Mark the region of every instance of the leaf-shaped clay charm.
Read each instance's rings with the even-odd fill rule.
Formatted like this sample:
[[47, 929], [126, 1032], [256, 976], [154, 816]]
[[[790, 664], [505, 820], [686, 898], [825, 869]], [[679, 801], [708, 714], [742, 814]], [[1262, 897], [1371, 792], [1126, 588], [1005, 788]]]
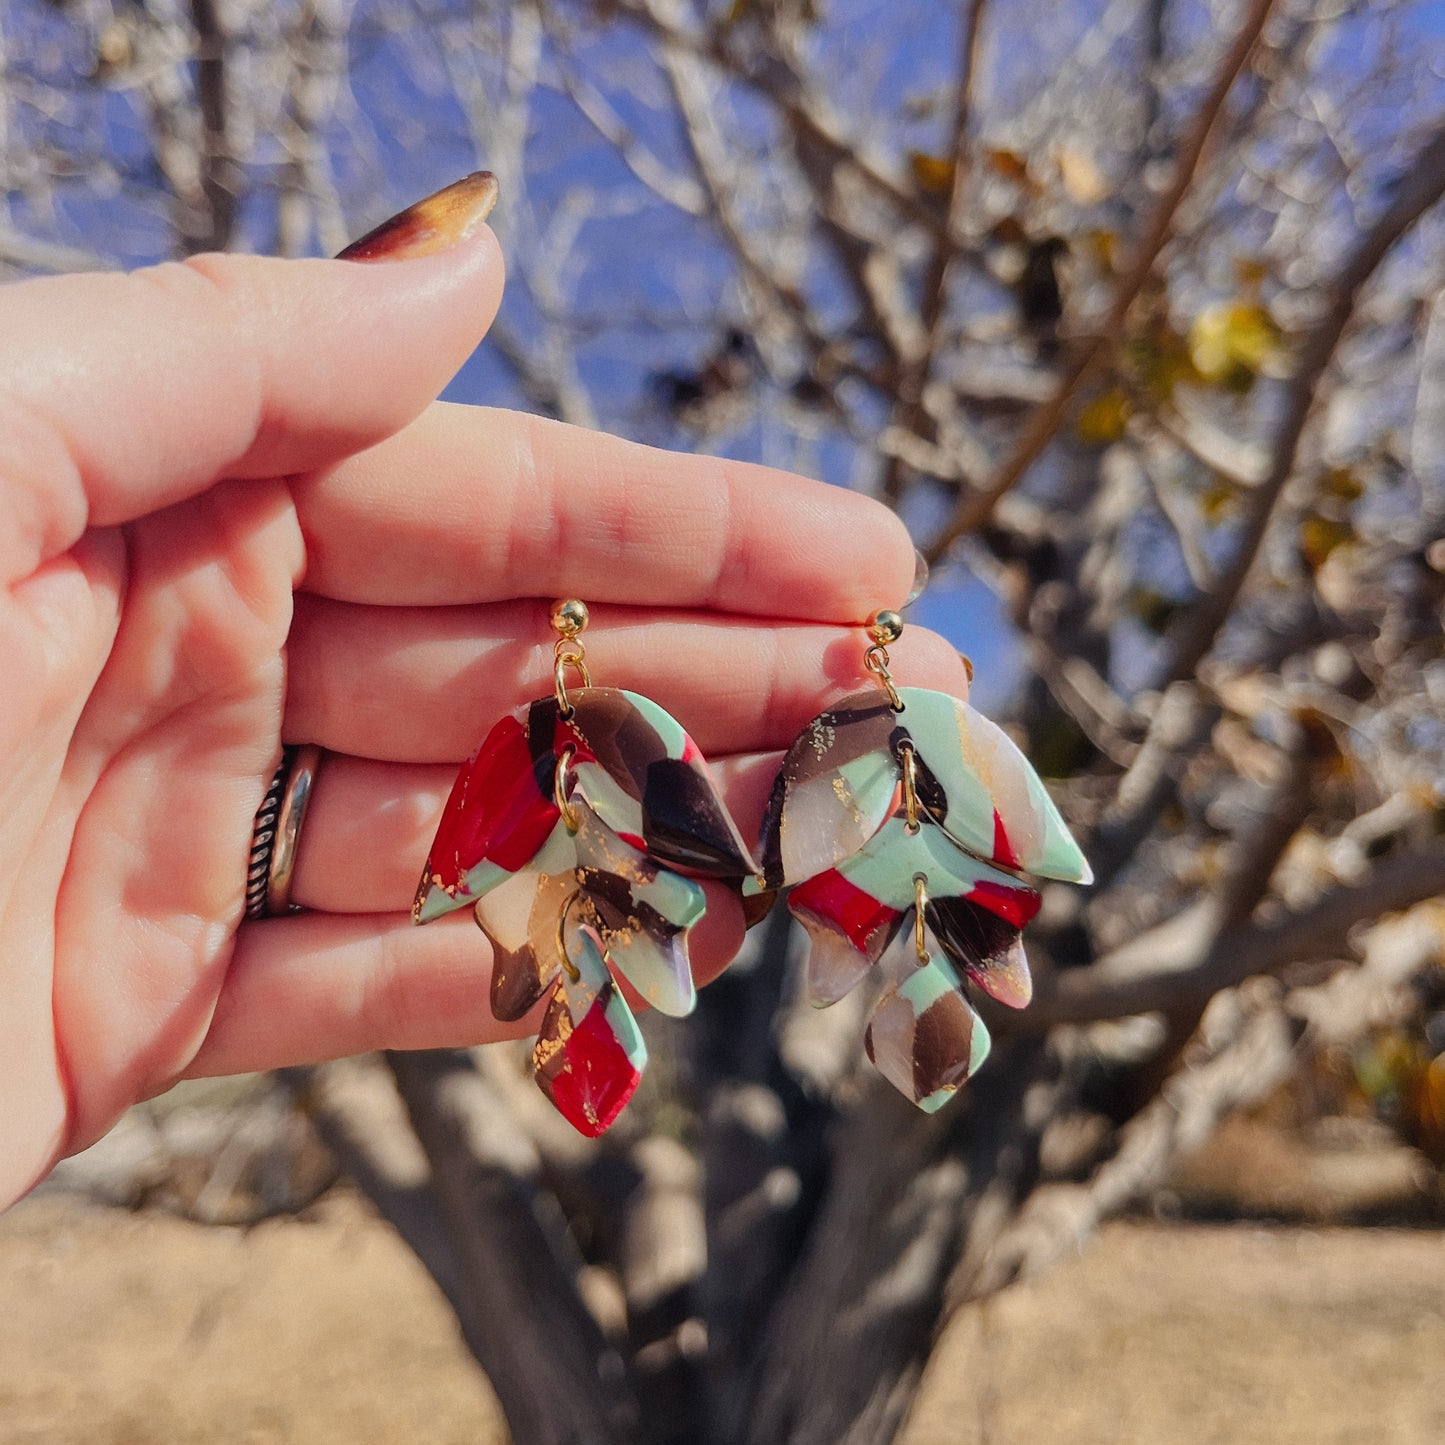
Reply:
[[648, 1055], [634, 1016], [610, 976], [599, 935], [586, 926], [568, 933], [568, 956], [576, 977], [564, 971], [543, 1019], [533, 1053], [535, 1080], [561, 1113], [582, 1134], [596, 1138], [611, 1125], [636, 1090]]
[[671, 1017], [685, 1017], [693, 1011], [697, 997], [688, 952], [688, 932], [705, 914], [706, 897], [700, 884], [660, 866], [607, 829], [588, 808], [582, 807], [576, 841], [577, 863], [576, 880], [613, 964], [645, 1002]]
[[573, 714], [564, 720], [554, 696], [531, 703], [523, 720], [508, 716], [499, 722], [457, 776], [429, 856], [413, 909], [415, 920], [423, 923], [481, 897], [527, 867], [547, 867], [536, 856], [553, 839], [560, 817], [554, 795], [557, 770], [566, 756], [569, 787], [620, 839], [667, 867], [705, 876], [747, 877], [758, 871], [697, 747], [675, 719], [647, 698], [618, 689], [586, 688], [572, 693]]
[[892, 810], [901, 772], [889, 746], [896, 725], [894, 713], [882, 693], [872, 690], [851, 696], [814, 718], [791, 745], [775, 780], [763, 827], [762, 874], [766, 887], [774, 889], [811, 879], [850, 856], [872, 836]]
[[923, 1110], [930, 1113], [942, 1106], [985, 1060], [991, 1043], [986, 1027], [968, 1003], [956, 974], [945, 959], [934, 957], [884, 994], [876, 1006], [864, 1040], [869, 1058], [889, 1081]]
[[965, 848], [983, 858], [1042, 877], [1080, 883], [1093, 881], [1088, 864], [1034, 768], [1000, 727], [968, 705], [941, 692], [904, 687], [898, 691], [904, 706], [897, 719], [900, 734], [893, 741], [895, 753], [903, 736], [914, 744], [920, 769], [919, 797], [941, 828]]
[[577, 888], [574, 869], [550, 873], [529, 871], [515, 875], [477, 901], [474, 910], [477, 922], [493, 948], [491, 1004], [495, 1018], [510, 1022], [523, 1018], [546, 993], [562, 971], [557, 922]]
[[767, 887], [799, 883], [841, 862], [871, 837], [893, 810], [901, 778], [904, 746], [912, 746], [917, 763], [919, 799], [938, 825], [964, 849], [1004, 867], [1071, 882], [1091, 882], [1089, 867], [1037, 773], [1003, 730], [974, 709], [942, 692], [902, 687], [903, 711], [895, 713], [882, 693], [874, 689], [852, 695], [815, 718], [792, 743], [775, 783], [763, 829], [762, 864]]
[[757, 866], [721, 798], [699, 749], [680, 724], [652, 700], [624, 690], [590, 687], [571, 694], [572, 717], [562, 720], [554, 697], [533, 703], [527, 723], [529, 735], [541, 738], [550, 724], [558, 757], [569, 744], [576, 750], [571, 763], [580, 796], [615, 833], [659, 862], [695, 875], [739, 878], [757, 873]]
[[925, 920], [948, 957], [962, 966], [969, 980], [1006, 1007], [1022, 1010], [1032, 999], [1032, 983], [1018, 924], [970, 899], [930, 896], [925, 906]]
[[531, 863], [553, 833], [561, 816], [551, 794], [556, 761], [549, 747], [540, 755], [533, 749], [526, 728], [515, 716], [500, 719], [459, 773], [446, 803], [413, 906], [413, 918], [422, 924], [482, 896]]

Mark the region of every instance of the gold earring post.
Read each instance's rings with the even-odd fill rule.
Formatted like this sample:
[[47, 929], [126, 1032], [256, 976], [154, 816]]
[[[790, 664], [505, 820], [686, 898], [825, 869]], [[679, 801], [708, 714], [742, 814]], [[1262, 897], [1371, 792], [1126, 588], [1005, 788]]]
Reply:
[[558, 635], [554, 648], [554, 689], [561, 717], [565, 720], [573, 716], [573, 708], [567, 694], [566, 683], [566, 671], [569, 666], [576, 670], [584, 687], [591, 687], [590, 675], [585, 662], [585, 648], [580, 638], [590, 619], [588, 608], [579, 598], [560, 599], [552, 604], [549, 616], [550, 625]]
[[864, 668], [875, 676], [888, 698], [890, 705], [895, 712], [903, 712], [904, 706], [890, 673], [888, 647], [900, 637], [905, 624], [898, 613], [888, 609], [880, 609], [871, 614], [865, 625], [872, 642], [864, 657]]

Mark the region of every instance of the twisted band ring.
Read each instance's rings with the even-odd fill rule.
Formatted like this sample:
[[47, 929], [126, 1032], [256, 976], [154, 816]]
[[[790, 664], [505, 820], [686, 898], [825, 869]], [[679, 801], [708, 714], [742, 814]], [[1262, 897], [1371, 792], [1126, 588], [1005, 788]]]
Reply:
[[245, 917], [252, 920], [300, 911], [291, 905], [290, 898], [300, 833], [321, 758], [321, 748], [309, 745], [287, 745], [256, 815], [248, 865], [245, 898]]

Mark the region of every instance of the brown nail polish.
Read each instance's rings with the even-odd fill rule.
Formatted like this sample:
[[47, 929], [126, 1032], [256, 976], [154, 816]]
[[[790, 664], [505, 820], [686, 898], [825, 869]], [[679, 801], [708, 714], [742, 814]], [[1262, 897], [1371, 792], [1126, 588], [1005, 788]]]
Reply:
[[491, 212], [498, 196], [498, 182], [492, 173], [480, 170], [416, 203], [387, 220], [339, 253], [338, 259], [368, 262], [419, 258], [440, 252], [469, 237]]

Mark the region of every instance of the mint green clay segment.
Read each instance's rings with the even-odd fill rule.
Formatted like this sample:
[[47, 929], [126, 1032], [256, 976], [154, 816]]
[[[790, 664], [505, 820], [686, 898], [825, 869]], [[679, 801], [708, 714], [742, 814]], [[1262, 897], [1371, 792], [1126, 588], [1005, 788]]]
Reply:
[[608, 949], [612, 963], [646, 1003], [669, 1017], [685, 1018], [695, 1010], [697, 999], [696, 989], [692, 977], [684, 938], [680, 936], [668, 942], [662, 942], [640, 928], [619, 932], [608, 929]]
[[944, 959], [935, 956], [926, 964], [920, 967], [897, 987], [896, 993], [911, 1005], [916, 1016], [921, 1017], [931, 1005], [947, 994], [960, 991], [961, 985], [958, 975]]
[[[575, 838], [564, 822], [559, 819], [543, 846], [523, 871], [545, 874], [560, 874], [574, 868], [578, 864]], [[496, 887], [495, 882], [488, 887]]]
[[982, 1018], [975, 1013], [972, 1037], [969, 1070], [970, 1077], [975, 1074], [986, 1060], [991, 1050], [991, 1037]]
[[603, 1014], [608, 1026], [636, 1072], [641, 1073], [645, 1070], [648, 1058], [645, 1042], [632, 1010], [619, 990], [613, 989]]
[[888, 753], [875, 752], [848, 761], [834, 771], [845, 781], [855, 800], [867, 799], [875, 809], [885, 809], [900, 776], [899, 768]]
[[946, 1087], [937, 1090], [924, 1098], [915, 1101], [917, 1108], [928, 1114], [936, 1112], [947, 1103], [956, 1097], [958, 1091], [957, 1087]]
[[1033, 857], [1023, 865], [1039, 876], [1075, 883], [1091, 883], [1093, 875], [1085, 858], [1039, 776], [1008, 737], [1000, 731], [1001, 737], [1026, 771], [1030, 798], [1042, 823], [1042, 836]]
[[659, 869], [655, 881], [643, 884], [633, 883], [633, 896], [646, 903], [671, 923], [684, 930], [689, 929], [701, 920], [706, 911], [706, 893], [700, 885], [668, 869]]
[[462, 901], [474, 901], [491, 891], [515, 874], [489, 860], [484, 860], [463, 876], [462, 888], [458, 892], [466, 894]]
[[928, 875], [930, 891], [938, 896], [968, 893], [978, 881], [989, 881], [1015, 891], [1024, 887], [1017, 878], [965, 853], [940, 829], [925, 823], [916, 834], [909, 835], [904, 817], [894, 815], [860, 852], [840, 864], [837, 871], [855, 886], [895, 910], [902, 911], [913, 908], [916, 898], [915, 877], [919, 872]]
[[1040, 860], [1033, 870], [1041, 876], [1084, 885], [1092, 884], [1094, 880], [1092, 870], [1082, 851], [1055, 810], [1047, 826]]
[[515, 875], [486, 859], [466, 873], [455, 892], [449, 892], [434, 883], [428, 890], [416, 911], [416, 923], [423, 924], [456, 910], [474, 904], [477, 899]]
[[905, 707], [899, 721], [914, 739], [921, 760], [942, 788], [947, 801], [946, 814], [936, 821], [962, 847], [989, 859], [995, 856], [995, 814], [1001, 824], [1018, 866], [1037, 875], [1076, 883], [1093, 879], [1087, 863], [1037, 772], [1003, 729], [966, 704], [937, 691], [904, 688], [899, 693]]
[[669, 713], [654, 701], [644, 696], [620, 689], [620, 694], [638, 710], [654, 729], [666, 747], [669, 757], [682, 758], [686, 750], [688, 735], [680, 723]]
[[904, 708], [899, 720], [914, 742], [921, 759], [942, 786], [947, 797], [947, 818], [939, 824], [962, 846], [986, 859], [993, 855], [995, 802], [980, 773], [966, 760], [961, 746], [960, 711], [963, 705], [948, 694], [926, 689], [904, 688], [899, 691]]
[[581, 926], [567, 932], [567, 958], [578, 975], [575, 979], [564, 970], [561, 979], [561, 986], [565, 994], [568, 1008], [575, 1022], [582, 1019], [598, 994], [611, 979], [604, 948], [591, 926]]
[[643, 831], [643, 818], [640, 801], [629, 795], [599, 763], [582, 762], [571, 765], [575, 783], [573, 796], [580, 799], [615, 833], [641, 837]]
[[876, 752], [853, 760], [841, 766], [837, 771], [846, 791], [846, 795], [868, 826], [876, 828], [888, 815], [901, 774], [898, 764], [888, 752]]

